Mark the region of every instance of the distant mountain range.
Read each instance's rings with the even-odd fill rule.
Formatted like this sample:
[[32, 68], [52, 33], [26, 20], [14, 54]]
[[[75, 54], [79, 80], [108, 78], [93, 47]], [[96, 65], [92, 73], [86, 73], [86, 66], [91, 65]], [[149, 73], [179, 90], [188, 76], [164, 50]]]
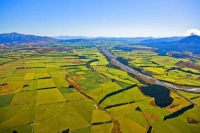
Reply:
[[129, 37], [95, 37], [97, 38], [93, 38], [93, 40], [106, 41], [116, 41], [128, 43], [138, 43], [144, 40], [151, 39], [153, 39], [153, 37], [131, 37], [133, 38]]
[[113, 41], [130, 42], [136, 42], [147, 43], [169, 42], [176, 41], [181, 39], [185, 37], [172, 37], [162, 38], [144, 37], [132, 37], [134, 38], [128, 37], [94, 37], [76, 36], [64, 36], [50, 37], [42, 36], [30, 35], [22, 34], [14, 32], [11, 33], [8, 33], [0, 34], [0, 43], [25, 43], [36, 42], [34, 43], [41, 42], [50, 42], [66, 40], [73, 40], [78, 41], [80, 38], [80, 41], [83, 41], [83, 39], [87, 40], [88, 39], [92, 40], [109, 41]]
[[93, 37], [79, 36], [57, 36], [55, 37], [51, 37], [53, 38], [61, 40], [65, 40], [76, 39], [88, 39], [95, 40], [110, 41], [132, 41], [137, 42], [148, 39], [153, 39], [153, 37], [132, 37], [134, 38], [128, 37]]
[[41, 36], [29, 35], [21, 34], [14, 32], [12, 33], [8, 33], [0, 34], [0, 43], [6, 44], [7, 43], [43, 43], [56, 42], [57, 40], [53, 38], [49, 37]]
[[57, 37], [57, 39], [51, 37], [41, 36], [29, 35], [21, 34], [13, 32], [14, 33], [8, 33], [0, 34], [0, 44], [15, 44], [32, 43], [43, 44], [61, 42], [72, 42], [70, 43], [77, 42], [86, 42], [90, 43], [94, 41], [117, 41], [127, 43], [129, 44], [134, 43], [142, 44], [148, 46], [159, 48], [158, 50], [162, 53], [162, 52], [166, 53], [166, 51], [190, 51], [194, 53], [200, 54], [200, 36], [194, 35], [193, 35], [186, 37], [170, 37], [162, 38], [142, 37], [137, 37], [133, 38], [119, 37], [120, 38], [114, 37], [99, 37], [93, 38], [89, 37], [77, 36], [63, 36]]
[[92, 39], [93, 37], [77, 36], [53, 36], [51, 37], [57, 39], [61, 40], [65, 40], [76, 39], [81, 39], [79, 38], [84, 39]]

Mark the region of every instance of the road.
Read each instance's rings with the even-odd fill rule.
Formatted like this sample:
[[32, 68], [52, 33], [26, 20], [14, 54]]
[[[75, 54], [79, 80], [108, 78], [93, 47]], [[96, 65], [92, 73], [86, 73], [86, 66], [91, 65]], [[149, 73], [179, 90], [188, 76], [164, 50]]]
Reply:
[[117, 57], [114, 55], [109, 51], [105, 48], [103, 47], [99, 47], [99, 50], [110, 59], [111, 59], [112, 62], [115, 62], [115, 65], [119, 67], [123, 70], [127, 72], [131, 73], [137, 76], [138, 77], [142, 77], [147, 79], [150, 80], [154, 81], [154, 83], [168, 88], [171, 88], [176, 91], [177, 90], [181, 90], [189, 92], [198, 93], [200, 93], [200, 88], [191, 88], [185, 89], [177, 87], [169, 83], [162, 81], [161, 81], [157, 79], [141, 73], [128, 66], [125, 65], [116, 60]]

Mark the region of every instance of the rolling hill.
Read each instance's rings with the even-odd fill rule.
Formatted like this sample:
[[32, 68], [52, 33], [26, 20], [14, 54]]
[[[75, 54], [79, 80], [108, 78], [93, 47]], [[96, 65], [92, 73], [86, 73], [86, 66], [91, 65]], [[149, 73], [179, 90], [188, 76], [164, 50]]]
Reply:
[[5, 44], [20, 43], [18, 44], [23, 43], [43, 43], [56, 42], [57, 40], [53, 38], [49, 37], [41, 36], [29, 35], [21, 34], [14, 32], [10, 33], [6, 33], [0, 34], [0, 43]]
[[167, 55], [165, 54], [169, 51], [179, 51], [177, 52], [189, 51], [193, 53], [194, 54], [200, 54], [200, 49], [199, 51], [200, 43], [200, 36], [195, 35], [191, 35], [191, 36], [186, 37], [179, 40], [173, 41], [173, 40], [168, 42], [166, 41], [159, 42], [159, 39], [157, 42], [156, 40], [152, 41], [153, 40], [145, 41], [141, 42], [141, 44], [147, 46], [154, 47], [158, 48], [157, 52], [161, 55]]
[[167, 37], [163, 38], [155, 38], [143, 40], [142, 39], [141, 43], [155, 43], [168, 42], [178, 41], [184, 38], [185, 37]]
[[196, 35], [192, 35], [190, 36], [189, 36], [180, 40], [181, 41], [177, 41], [180, 43], [185, 44], [191, 45], [189, 44], [200, 45], [200, 36]]
[[189, 51], [194, 53], [195, 54], [199, 54], [200, 52], [200, 36], [194, 35], [190, 35], [192, 36], [189, 36], [180, 40], [175, 43], [176, 46], [177, 44], [178, 48], [179, 48], [185, 51]]

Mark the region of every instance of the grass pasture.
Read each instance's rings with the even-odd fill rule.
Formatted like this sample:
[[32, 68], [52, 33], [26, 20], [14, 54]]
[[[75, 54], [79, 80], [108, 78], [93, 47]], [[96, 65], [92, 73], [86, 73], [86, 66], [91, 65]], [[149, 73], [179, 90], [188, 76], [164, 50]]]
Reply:
[[152, 58], [152, 61], [157, 62], [155, 63], [161, 64], [168, 67], [175, 66], [177, 66], [175, 64], [181, 60], [185, 61], [189, 61], [186, 59], [180, 59], [167, 56], [157, 56], [154, 58]]
[[25, 91], [30, 90], [28, 91], [32, 90], [36, 90], [38, 85], [38, 80], [32, 80], [30, 81], [24, 81], [24, 85], [29, 85], [27, 86], [22, 87], [22, 89], [20, 90]]
[[200, 94], [192, 93], [181, 91], [178, 92], [180, 93], [191, 100], [192, 101], [198, 105], [200, 105]]
[[36, 79], [45, 78], [46, 77], [50, 77], [49, 73], [36, 73], [35, 76]]
[[94, 110], [92, 114], [92, 123], [101, 122], [106, 122], [111, 120], [111, 117], [104, 111], [100, 110], [96, 109], [98, 110]]
[[11, 132], [16, 131], [20, 133], [31, 133], [33, 128], [33, 126], [28, 124], [26, 125], [21, 125], [11, 128], [4, 129], [0, 131], [0, 133], [13, 133]]
[[8, 94], [6, 95], [0, 95], [0, 107], [2, 107], [9, 106], [14, 96], [14, 94]]
[[62, 93], [66, 100], [67, 101], [73, 101], [86, 100], [87, 98], [79, 93], [79, 92], [76, 91], [75, 88], [63, 88], [59, 90], [62, 92], [60, 93]]
[[76, 129], [71, 131], [71, 133], [91, 133], [91, 127], [84, 127], [86, 128]]
[[37, 105], [51, 103], [58, 102], [62, 102], [66, 101], [62, 94], [60, 92], [57, 88], [53, 89], [49, 89], [39, 90], [37, 92]]
[[164, 74], [166, 69], [160, 68], [151, 67], [147, 67], [143, 69], [147, 71], [148, 71], [156, 75], [160, 75]]
[[110, 68], [103, 66], [98, 66], [97, 69], [98, 72], [111, 79], [117, 80], [117, 81], [126, 83], [127, 84], [131, 84], [129, 85], [134, 84], [139, 84], [139, 81], [136, 79], [128, 75], [127, 72], [120, 70], [112, 68]]
[[38, 82], [38, 87], [37, 85], [38, 89], [49, 88], [56, 87], [56, 86], [52, 79], [51, 78], [49, 79], [39, 79]]
[[21, 92], [15, 93], [15, 94], [11, 103], [11, 105], [15, 105], [26, 104], [32, 103], [36, 101], [36, 96], [37, 92], [35, 91], [27, 91], [25, 92]]
[[82, 89], [83, 91], [88, 93], [88, 92], [93, 90], [95, 88], [99, 87], [99, 85], [107, 81], [108, 80], [98, 75], [94, 72], [90, 71], [86, 71], [84, 76], [85, 76], [86, 79], [78, 81], [78, 84], [82, 86], [83, 87]]
[[111, 123], [105, 123], [107, 124], [96, 125], [91, 127], [91, 133], [97, 133], [95, 132], [102, 133], [111, 133], [113, 126], [113, 124]]
[[92, 123], [92, 117], [93, 111], [95, 108], [95, 107], [94, 103], [88, 100], [82, 100], [78, 101], [73, 101], [68, 103], [75, 109], [77, 113], [81, 116], [90, 124]]
[[[89, 124], [80, 114], [75, 111], [77, 110], [68, 103], [64, 102], [63, 103], [59, 103], [47, 104], [37, 106], [36, 110], [35, 119], [36, 124], [35, 125], [34, 131], [38, 133], [45, 132], [53, 133], [58, 132], [60, 132], [68, 128], [71, 130], [74, 130], [87, 127], [90, 126], [90, 122]], [[53, 126], [55, 128], [50, 128]]]
[[11, 61], [13, 59], [5, 58], [0, 58], [0, 64], [1, 64]]
[[100, 104], [104, 107], [110, 106], [108, 105], [113, 105], [123, 103], [132, 102], [133, 101], [131, 97], [129, 96], [128, 92], [125, 91], [120, 93], [107, 98], [104, 102], [103, 100], [103, 103]]
[[99, 87], [93, 89], [92, 91], [86, 93], [93, 98], [96, 102], [98, 102], [107, 94], [120, 89], [122, 88], [117, 84], [114, 82], [105, 82], [107, 83], [100, 84]]
[[67, 81], [64, 77], [53, 77], [52, 79], [58, 89], [63, 88], [68, 88], [69, 87], [69, 83]]
[[125, 115], [125, 117], [126, 117], [134, 121], [143, 127], [147, 127], [147, 125], [148, 127], [147, 122], [142, 112], [136, 110], [132, 110], [131, 112]]
[[25, 78], [24, 76], [24, 80], [30, 80], [35, 79], [35, 73], [26, 73]]
[[136, 133], [134, 132], [146, 133], [147, 130], [139, 124], [132, 120], [126, 117], [120, 117], [117, 119], [120, 125], [120, 128], [123, 133]]
[[17, 126], [24, 125], [28, 125], [29, 123], [33, 123], [34, 111], [35, 106], [34, 103], [30, 103], [28, 104], [24, 104], [9, 106], [8, 110], [4, 118], [4, 120], [0, 125], [0, 130], [1, 130], [9, 128], [13, 128]]

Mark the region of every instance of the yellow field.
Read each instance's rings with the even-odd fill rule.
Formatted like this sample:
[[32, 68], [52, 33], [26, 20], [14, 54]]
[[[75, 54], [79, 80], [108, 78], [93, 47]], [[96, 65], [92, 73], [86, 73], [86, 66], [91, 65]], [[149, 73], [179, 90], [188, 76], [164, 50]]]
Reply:
[[40, 78], [49, 77], [50, 77], [49, 73], [36, 73], [35, 76], [36, 79]]
[[37, 95], [37, 105], [50, 103], [59, 102], [63, 102], [67, 100], [63, 97], [63, 96], [58, 89], [48, 89], [46, 90], [38, 90]]
[[39, 79], [38, 82], [38, 89], [47, 88], [52, 87], [56, 87], [56, 86], [52, 79]]
[[160, 75], [164, 74], [166, 69], [160, 68], [150, 67], [145, 68], [143, 69], [146, 70], [153, 73], [153, 74]]
[[104, 122], [112, 120], [111, 119], [111, 117], [104, 111], [96, 109], [96, 110], [93, 111], [92, 118], [92, 123], [99, 122]]
[[24, 80], [30, 80], [35, 79], [35, 73], [26, 73], [25, 78], [24, 76]]

